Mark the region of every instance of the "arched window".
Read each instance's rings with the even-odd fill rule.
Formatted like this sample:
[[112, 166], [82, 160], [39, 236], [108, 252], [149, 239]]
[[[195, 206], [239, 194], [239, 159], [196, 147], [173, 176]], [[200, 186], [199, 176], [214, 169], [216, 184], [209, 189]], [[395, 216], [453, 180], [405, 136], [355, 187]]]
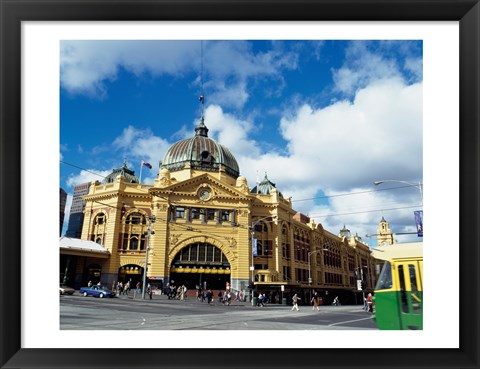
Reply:
[[104, 244], [104, 239], [106, 231], [106, 225], [107, 221], [106, 214], [102, 212], [101, 212], [96, 215], [95, 216], [92, 223], [92, 227], [90, 235], [90, 240], [102, 245]]
[[195, 243], [187, 246], [180, 250], [175, 257], [172, 263], [172, 268], [177, 268], [181, 267], [185, 268], [202, 267], [206, 265], [211, 266], [229, 267], [230, 265], [224, 253], [218, 248], [208, 243]]
[[119, 239], [119, 252], [144, 252], [146, 248], [147, 221], [146, 217], [143, 213], [138, 211], [134, 211], [126, 215], [123, 222], [122, 227], [121, 233]]
[[283, 258], [290, 259], [290, 249], [289, 236], [288, 229], [286, 225], [285, 224], [282, 228], [282, 254]]
[[257, 240], [257, 256], [272, 256], [272, 242], [269, 238], [268, 226], [265, 222], [260, 222], [254, 226], [254, 236]]

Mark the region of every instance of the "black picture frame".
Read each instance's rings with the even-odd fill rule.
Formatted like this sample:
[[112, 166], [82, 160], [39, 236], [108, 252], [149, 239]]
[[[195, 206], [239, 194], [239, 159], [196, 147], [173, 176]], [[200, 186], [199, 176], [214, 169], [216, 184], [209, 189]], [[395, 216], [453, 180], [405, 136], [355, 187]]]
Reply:
[[[97, 0], [24, 0], [0, 0], [1, 31], [0, 148], [0, 294], [0, 364], [2, 368], [187, 368], [220, 366], [227, 368], [314, 368], [479, 368], [478, 340], [479, 334], [479, 229], [478, 215], [479, 201], [479, 120], [480, 12], [479, 0], [278, 0], [129, 0], [119, 1]], [[256, 20], [269, 21], [279, 20], [296, 21], [320, 20], [339, 21], [458, 21], [460, 26], [460, 219], [451, 219], [460, 224], [460, 291], [444, 291], [448, 308], [460, 308], [460, 349], [213, 349], [133, 349], [119, 353], [116, 349], [21, 349], [21, 296], [18, 292], [21, 278], [21, 196], [22, 181], [21, 170], [21, 21], [98, 21], [204, 20], [215, 21]], [[285, 336], [288, 340], [293, 333], [285, 332]], [[445, 308], [445, 320], [449, 311]]]

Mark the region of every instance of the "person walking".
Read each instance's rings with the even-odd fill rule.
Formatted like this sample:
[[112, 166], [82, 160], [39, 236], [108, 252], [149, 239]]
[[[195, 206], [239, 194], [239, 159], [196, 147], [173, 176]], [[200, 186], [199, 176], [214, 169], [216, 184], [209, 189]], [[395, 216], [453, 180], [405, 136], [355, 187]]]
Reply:
[[151, 286], [150, 283], [148, 283], [147, 288], [147, 290], [146, 291], [149, 296], [149, 299], [152, 300], [153, 291]]
[[212, 302], [213, 298], [213, 292], [210, 290], [208, 290], [207, 295], [207, 301], [209, 305]]
[[368, 312], [372, 312], [373, 314], [373, 304], [372, 295], [370, 292], [367, 297], [368, 311]]
[[312, 310], [316, 310], [319, 311], [319, 297], [317, 293], [318, 292], [315, 292], [311, 300], [312, 306]]
[[300, 300], [302, 300], [297, 296], [296, 292], [292, 298], [293, 308], [292, 306], [292, 311], [296, 309], [298, 311], [299, 311], [298, 302]]

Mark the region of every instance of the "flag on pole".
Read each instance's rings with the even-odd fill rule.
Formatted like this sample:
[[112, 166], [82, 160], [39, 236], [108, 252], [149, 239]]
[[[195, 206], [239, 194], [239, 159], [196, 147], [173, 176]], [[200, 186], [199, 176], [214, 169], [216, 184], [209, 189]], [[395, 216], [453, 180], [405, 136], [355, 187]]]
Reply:
[[152, 169], [152, 165], [150, 163], [146, 162], [143, 160], [142, 161], [142, 166], [145, 166], [149, 168], [150, 169]]

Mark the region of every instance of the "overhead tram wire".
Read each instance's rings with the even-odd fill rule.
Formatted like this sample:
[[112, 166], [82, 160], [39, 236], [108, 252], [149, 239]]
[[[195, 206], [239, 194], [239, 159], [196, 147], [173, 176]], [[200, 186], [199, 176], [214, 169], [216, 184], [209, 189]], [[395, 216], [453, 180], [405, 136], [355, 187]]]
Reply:
[[322, 196], [318, 197], [310, 198], [295, 200], [291, 200], [292, 203], [295, 202], [307, 201], [323, 199], [333, 198], [346, 196], [357, 195], [375, 192], [386, 191], [395, 190], [410, 187], [412, 186], [397, 186], [399, 187], [383, 188], [363, 191], [353, 192], [342, 194], [326, 196]]
[[309, 217], [314, 218], [322, 218], [340, 216], [351, 215], [355, 215], [367, 213], [371, 213], [383, 211], [390, 211], [407, 209], [412, 208], [416, 208], [420, 205], [412, 205], [414, 206], [409, 206], [393, 208], [385, 209], [379, 209], [367, 211], [363, 211], [347, 213], [334, 214], [318, 215], [309, 215]]
[[[364, 191], [355, 192], [343, 194], [335, 195], [304, 199], [296, 200], [292, 200], [292, 202], [296, 202], [312, 200], [319, 199], [324, 199], [336, 197], [356, 195], [367, 193], [400, 189], [412, 186], [399, 186], [396, 187], [380, 189]], [[387, 211], [400, 210], [409, 208], [418, 207], [418, 206], [398, 207], [399, 208], [381, 209], [348, 213], [333, 214], [323, 215], [310, 215], [310, 217], [315, 218], [321, 218], [337, 216], [350, 215], [354, 215], [366, 213], [371, 213], [381, 211]], [[71, 166], [78, 169], [85, 171], [103, 178], [107, 178], [107, 177], [73, 164], [60, 160], [60, 163]], [[154, 195], [152, 196], [157, 196], [167, 200], [167, 198], [162, 196]], [[172, 202], [171, 204], [175, 206], [181, 206], [180, 204], [176, 204]], [[234, 209], [240, 209], [239, 207]]]
[[103, 178], [107, 178], [107, 176], [102, 175], [98, 173], [92, 171], [78, 166], [70, 163], [68, 163], [62, 160], [60, 160], [60, 163], [76, 168], [81, 170], [95, 175]]

